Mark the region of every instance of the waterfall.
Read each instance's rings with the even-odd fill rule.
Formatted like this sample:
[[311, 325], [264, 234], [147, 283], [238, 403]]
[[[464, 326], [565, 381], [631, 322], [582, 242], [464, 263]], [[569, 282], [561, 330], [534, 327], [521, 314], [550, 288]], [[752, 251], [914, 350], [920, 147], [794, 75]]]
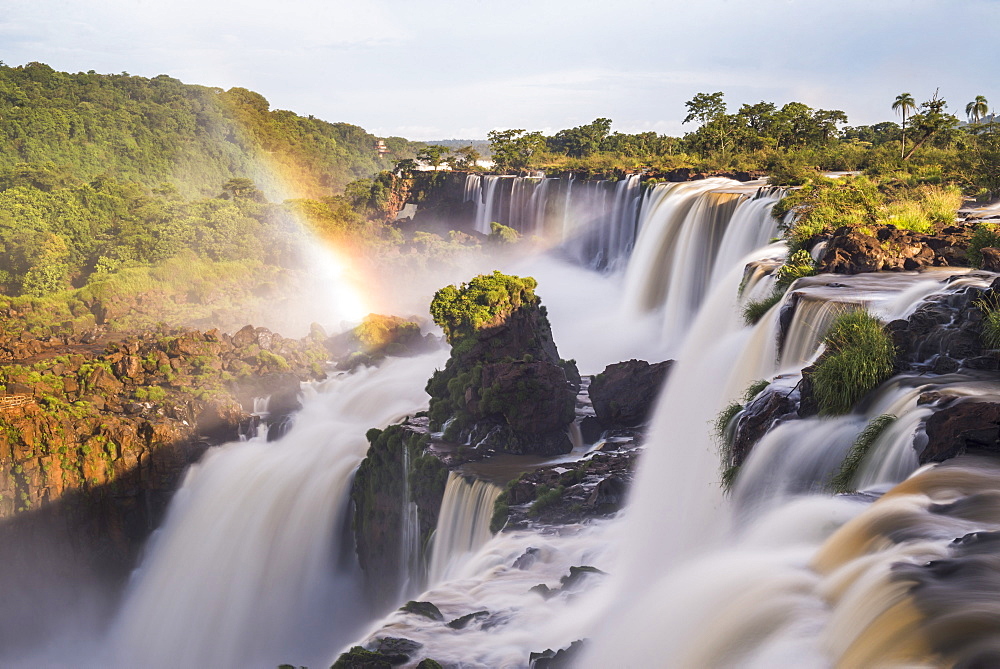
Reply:
[[608, 180], [577, 181], [573, 179], [547, 178], [543, 176], [521, 177], [486, 175], [467, 175], [464, 200], [476, 203], [474, 230], [486, 234], [490, 233], [490, 222], [497, 222], [513, 228], [527, 237], [537, 237], [559, 248], [561, 253], [586, 267], [611, 270], [619, 268], [627, 259], [635, 242], [641, 203], [640, 174], [626, 176], [616, 181]]
[[469, 480], [453, 470], [448, 478], [433, 542], [428, 579], [428, 583], [437, 583], [457, 574], [470, 556], [489, 541], [492, 536], [489, 527], [495, 501], [502, 491], [500, 487], [483, 480]]
[[299, 419], [279, 441], [236, 443], [213, 449], [189, 471], [129, 588], [110, 637], [108, 666], [177, 667], [209, 667], [276, 666], [283, 662], [326, 667], [332, 652], [358, 634], [372, 612], [363, 601], [352, 544], [344, 535], [351, 477], [367, 448], [365, 431], [423, 408], [427, 399], [421, 388], [433, 369], [443, 363], [443, 352], [413, 358], [388, 360], [378, 369], [365, 368], [307, 389]]
[[418, 507], [411, 497], [410, 488], [410, 451], [405, 446], [402, 450], [402, 472], [403, 490], [401, 502], [402, 507], [400, 515], [400, 548], [400, 576], [401, 590], [400, 599], [404, 600], [419, 590], [422, 584], [421, 552]]

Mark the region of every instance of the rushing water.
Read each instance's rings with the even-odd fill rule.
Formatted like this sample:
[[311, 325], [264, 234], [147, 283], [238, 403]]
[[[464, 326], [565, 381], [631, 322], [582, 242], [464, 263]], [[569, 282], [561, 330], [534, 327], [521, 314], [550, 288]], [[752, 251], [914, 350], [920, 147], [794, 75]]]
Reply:
[[138, 571], [111, 635], [112, 665], [126, 667], [223, 667], [274, 666], [286, 661], [325, 667], [331, 654], [358, 633], [370, 615], [360, 591], [360, 578], [343, 533], [351, 475], [367, 449], [365, 430], [387, 424], [424, 407], [423, 382], [443, 359], [443, 351], [415, 358], [388, 360], [382, 367], [333, 378], [307, 391], [298, 419], [282, 439], [269, 443], [260, 439], [213, 449], [189, 473], [171, 505], [167, 519], [148, 549], [149, 557]]
[[[488, 522], [499, 487], [450, 474], [427, 565], [420, 564], [413, 505], [404, 496], [401, 547], [409, 582], [400, 597], [432, 601], [455, 626], [373, 609], [365, 603], [349, 535], [344, 533], [350, 479], [367, 446], [364, 433], [424, 407], [423, 383], [444, 360], [444, 352], [384, 364], [307, 388], [303, 409], [285, 435], [270, 443], [258, 438], [212, 450], [188, 474], [129, 589], [97, 666], [272, 667], [284, 662], [327, 667], [344, 646], [387, 635], [417, 640], [421, 656], [464, 667], [526, 666], [529, 653], [589, 639], [580, 667], [858, 666], [934, 664], [948, 641], [946, 622], [970, 613], [947, 599], [947, 582], [917, 566], [943, 556], [974, 563], [974, 550], [951, 546], [947, 542], [977, 528], [1000, 528], [1000, 513], [972, 522], [966, 513], [935, 508], [1000, 493], [978, 463], [918, 472], [914, 445], [931, 407], [918, 402], [927, 389], [958, 395], [997, 393], [996, 385], [961, 377], [901, 376], [884, 385], [850, 416], [786, 421], [771, 429], [753, 449], [729, 498], [720, 487], [720, 455], [710, 427], [718, 413], [756, 379], [773, 380], [780, 392], [793, 392], [802, 367], [819, 355], [823, 334], [840, 311], [864, 307], [886, 320], [907, 316], [926, 296], [982, 279], [972, 277], [944, 285], [944, 273], [802, 279], [756, 325], [744, 324], [741, 307], [772, 292], [774, 268], [786, 252], [770, 212], [778, 193], [717, 179], [641, 188], [637, 177], [594, 183], [559, 179], [469, 176], [465, 198], [476, 203], [476, 228], [487, 233], [493, 220], [551, 241], [571, 264], [536, 257], [519, 266], [536, 276], [563, 356], [578, 358], [585, 372], [599, 372], [603, 364], [636, 356], [677, 359], [655, 410], [629, 507], [612, 520], [560, 529], [489, 534]], [[874, 505], [871, 496], [830, 497], [826, 486], [866, 424], [885, 413], [898, 417], [880, 436], [854, 476], [857, 488], [891, 492]], [[592, 565], [610, 573], [591, 575], [575, 587], [558, 588], [570, 566]], [[980, 629], [995, 629], [996, 605], [988, 601], [971, 620]], [[953, 652], [954, 657], [985, 658], [998, 644], [986, 640], [984, 654]], [[780, 313], [793, 310], [779, 348]], [[531, 590], [540, 583], [558, 590], [548, 599]], [[908, 587], [916, 582], [928, 584], [923, 594]]]

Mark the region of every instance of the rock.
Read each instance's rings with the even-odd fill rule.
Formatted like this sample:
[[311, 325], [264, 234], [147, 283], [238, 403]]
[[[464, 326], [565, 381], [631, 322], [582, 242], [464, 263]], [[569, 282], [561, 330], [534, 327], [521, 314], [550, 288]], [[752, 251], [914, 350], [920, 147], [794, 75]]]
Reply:
[[529, 656], [529, 664], [531, 669], [571, 669], [576, 666], [585, 645], [583, 640], [573, 641], [568, 647], [555, 652], [550, 649], [538, 653], [532, 652]]
[[601, 508], [603, 512], [608, 513], [619, 510], [624, 505], [627, 489], [627, 485], [623, 480], [616, 476], [609, 476], [598, 483], [587, 502], [588, 505]]
[[592, 379], [589, 389], [589, 393], [597, 418], [602, 425], [631, 427], [645, 423], [648, 418], [650, 410], [674, 361], [666, 361], [650, 365], [648, 362], [633, 359], [625, 362], [609, 365], [603, 372]]
[[[368, 597], [382, 605], [389, 605], [402, 585], [398, 567], [402, 558], [399, 538], [403, 527], [404, 490], [409, 487], [410, 499], [417, 507], [419, 545], [426, 548], [436, 524], [449, 471], [438, 458], [423, 455], [428, 436], [416, 425], [393, 425], [383, 430], [372, 430], [366, 435], [371, 443], [365, 458], [355, 474], [351, 489], [351, 498], [354, 505], [353, 527], [358, 561], [364, 573]], [[410, 471], [403, 469], [406, 458], [410, 463]]]
[[447, 423], [444, 439], [457, 443], [470, 442], [479, 453], [498, 451], [519, 454], [551, 455], [569, 452], [572, 447], [566, 432], [575, 415], [576, 392], [570, 379], [576, 380], [575, 364], [559, 358], [545, 310], [534, 293], [535, 279], [508, 276], [495, 272], [491, 275], [478, 276], [460, 287], [450, 286], [438, 291], [431, 308], [435, 321], [441, 324], [452, 347], [451, 356], [443, 369], [434, 373], [426, 388], [431, 397], [429, 414], [433, 429], [443, 429]]
[[992, 247], [987, 247], [982, 249], [981, 248], [982, 260], [982, 268], [984, 271], [995, 272], [1000, 272], [1000, 249]]
[[[378, 653], [370, 651], [360, 646], [354, 646], [349, 651], [342, 653], [331, 667], [331, 669], [391, 669], [394, 665], [388, 658]], [[404, 657], [403, 661], [396, 664], [402, 664], [408, 659]]]
[[424, 617], [434, 621], [443, 621], [443, 616], [438, 608], [432, 602], [414, 601], [412, 600], [399, 609], [401, 611]]
[[393, 665], [403, 664], [409, 660], [409, 656], [424, 646], [423, 644], [409, 639], [397, 637], [381, 637], [365, 645], [365, 649], [378, 654], [382, 656]]
[[542, 596], [542, 598], [547, 600], [558, 594], [558, 590], [553, 590], [549, 588], [546, 584], [539, 584], [530, 588], [530, 592], [534, 592]]
[[538, 558], [540, 552], [539, 549], [529, 546], [523, 554], [516, 559], [512, 566], [514, 568], [521, 570], [529, 569], [534, 565]]
[[580, 422], [581, 436], [585, 444], [594, 444], [604, 435], [604, 429], [599, 420], [594, 416], [586, 416]]
[[564, 591], [573, 589], [580, 585], [583, 580], [589, 576], [596, 574], [605, 575], [606, 573], [601, 570], [591, 566], [571, 566], [568, 574], [560, 578], [561, 588]]
[[927, 443], [919, 455], [919, 463], [942, 462], [971, 450], [1000, 453], [1000, 403], [968, 401], [957, 401], [952, 404], [938, 410], [927, 419], [925, 425]]
[[478, 622], [489, 618], [490, 615], [488, 611], [483, 610], [467, 614], [455, 619], [448, 623], [447, 626], [453, 629], [463, 629], [471, 622]]
[[754, 445], [782, 418], [796, 411], [796, 401], [786, 389], [772, 391], [767, 390], [751, 401], [745, 408], [737, 422], [733, 437], [732, 456], [732, 465], [741, 465], [749, 454]]

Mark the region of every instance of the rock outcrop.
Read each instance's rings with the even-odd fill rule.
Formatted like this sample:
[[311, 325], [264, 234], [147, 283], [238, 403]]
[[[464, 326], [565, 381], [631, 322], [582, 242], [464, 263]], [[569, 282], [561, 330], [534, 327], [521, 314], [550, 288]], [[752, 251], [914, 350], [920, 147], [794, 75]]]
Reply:
[[643, 424], [647, 421], [653, 404], [660, 391], [673, 364], [670, 360], [652, 364], [639, 360], [634, 359], [607, 366], [604, 371], [592, 378], [589, 388], [589, 393], [597, 419], [605, 428], [616, 427], [633, 427]]
[[966, 251], [973, 228], [962, 225], [947, 226], [939, 234], [923, 234], [898, 229], [891, 224], [879, 227], [870, 234], [861, 228], [844, 227], [837, 229], [829, 239], [817, 266], [819, 272], [850, 274], [881, 271], [917, 270], [926, 267], [968, 266]]
[[414, 543], [422, 554], [436, 525], [449, 470], [440, 460], [424, 453], [429, 437], [419, 420], [414, 424], [393, 425], [383, 430], [373, 429], [368, 432], [370, 447], [355, 476], [351, 491], [354, 512], [352, 524], [359, 563], [365, 575], [366, 589], [375, 602], [382, 605], [389, 603], [397, 596], [404, 580], [409, 576], [411, 566], [422, 563], [421, 555], [406, 555], [400, 539], [403, 535], [404, 524], [414, 519], [403, 516], [412, 503], [416, 510], [416, 526], [410, 528], [416, 539]]
[[436, 293], [431, 310], [436, 322], [443, 327], [453, 351], [444, 369], [434, 373], [426, 388], [431, 397], [430, 416], [432, 428], [445, 430], [445, 439], [459, 443], [469, 442], [483, 455], [496, 451], [520, 454], [552, 455], [568, 452], [572, 447], [566, 430], [574, 418], [575, 394], [579, 376], [574, 363], [559, 358], [545, 311], [534, 292], [535, 280], [512, 277], [496, 273], [475, 278], [460, 287], [450, 286]]

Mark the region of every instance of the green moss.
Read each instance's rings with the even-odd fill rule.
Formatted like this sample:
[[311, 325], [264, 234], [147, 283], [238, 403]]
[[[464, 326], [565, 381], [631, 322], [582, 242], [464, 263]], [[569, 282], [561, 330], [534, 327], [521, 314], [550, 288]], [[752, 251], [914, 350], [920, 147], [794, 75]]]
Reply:
[[975, 304], [979, 308], [983, 315], [981, 338], [983, 343], [987, 348], [994, 349], [1000, 348], [1000, 298], [994, 295], [990, 297], [985, 297], [977, 300]]
[[878, 319], [864, 311], [857, 310], [839, 316], [832, 325], [825, 339], [826, 351], [817, 362], [810, 376], [821, 415], [838, 415], [850, 412], [856, 403], [892, 374], [895, 352], [891, 339]]
[[833, 490], [838, 493], [846, 493], [853, 490], [852, 485], [861, 464], [873, 445], [889, 426], [896, 420], [896, 416], [889, 414], [883, 414], [870, 421], [858, 436], [847, 456], [844, 460], [839, 471], [833, 478], [830, 483]]

